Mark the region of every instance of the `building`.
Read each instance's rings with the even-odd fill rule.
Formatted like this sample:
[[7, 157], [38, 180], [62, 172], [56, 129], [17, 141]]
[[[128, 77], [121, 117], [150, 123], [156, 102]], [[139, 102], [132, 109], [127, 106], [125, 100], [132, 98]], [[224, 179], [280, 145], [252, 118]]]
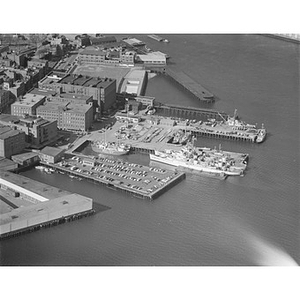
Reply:
[[53, 147], [51, 147], [47, 146], [40, 151], [39, 155], [42, 162], [49, 163], [55, 163], [59, 161], [63, 156], [65, 151], [66, 150]]
[[101, 45], [106, 44], [113, 43], [117, 42], [116, 38], [113, 36], [102, 36], [98, 37], [90, 37], [90, 41], [91, 45]]
[[12, 115], [23, 117], [23, 116], [27, 115], [31, 116], [36, 115], [36, 110], [38, 106], [44, 103], [46, 99], [45, 96], [38, 95], [34, 94], [26, 94], [18, 101], [17, 101], [11, 105], [11, 111]]
[[14, 154], [18, 154], [24, 150], [25, 146], [25, 133], [19, 130], [16, 130], [12, 129], [8, 126], [0, 126], [0, 157], [4, 157], [9, 158]]
[[9, 91], [0, 89], [0, 113], [8, 108], [9, 106], [12, 102], [11, 98], [10, 97], [10, 93]]
[[134, 51], [129, 51], [120, 47], [105, 49], [98, 47], [91, 46], [86, 48], [78, 54], [78, 63], [81, 64], [105, 65], [118, 66], [124, 64], [133, 66], [134, 64], [136, 52]]
[[37, 164], [40, 160], [38, 153], [34, 152], [25, 152], [23, 153], [11, 156], [11, 159], [12, 161], [23, 167], [30, 166]]
[[42, 89], [54, 90], [60, 92], [76, 94], [88, 96], [92, 96], [94, 101], [97, 106], [96, 112], [100, 115], [102, 110], [106, 110], [114, 104], [116, 100], [116, 79], [106, 78], [93, 77], [73, 74], [68, 74], [60, 79], [58, 76], [50, 75], [43, 79], [39, 83], [39, 88]]
[[64, 130], [74, 131], [79, 132], [79, 131], [83, 132], [88, 131], [92, 124], [94, 118], [93, 107], [93, 102], [87, 103], [89, 104], [67, 101], [47, 101], [44, 105], [37, 107], [37, 115], [47, 120], [52, 121], [57, 121], [57, 127]]
[[3, 83], [3, 89], [9, 91], [17, 98], [24, 95], [25, 93], [25, 86], [24, 82], [20, 81], [20, 80], [15, 82], [14, 83], [12, 78], [11, 81], [7, 81]]
[[18, 167], [18, 163], [15, 162], [7, 158], [1, 157], [0, 158], [0, 170], [11, 171], [15, 171]]
[[120, 93], [125, 95], [127, 94], [131, 94], [131, 96], [139, 96], [143, 94], [146, 86], [147, 78], [147, 74], [145, 70], [141, 70], [135, 69], [137, 70], [131, 70], [124, 78], [121, 86]]
[[123, 114], [119, 112], [117, 114], [116, 112], [115, 118], [119, 121], [123, 122], [128, 121], [130, 123], [139, 123], [141, 121], [141, 117], [140, 116], [136, 116], [127, 114]]
[[166, 55], [162, 53], [161, 54], [153, 52], [151, 52], [147, 54], [137, 54], [136, 56], [136, 60], [143, 63], [145, 65], [165, 66], [167, 64], [166, 59]]
[[7, 126], [13, 129], [16, 129], [25, 133], [25, 142], [31, 147], [36, 148], [40, 148], [48, 144], [55, 142], [57, 139], [57, 120], [52, 120], [48, 121], [40, 117], [32, 116], [20, 117], [7, 114], [0, 114], [0, 124]]

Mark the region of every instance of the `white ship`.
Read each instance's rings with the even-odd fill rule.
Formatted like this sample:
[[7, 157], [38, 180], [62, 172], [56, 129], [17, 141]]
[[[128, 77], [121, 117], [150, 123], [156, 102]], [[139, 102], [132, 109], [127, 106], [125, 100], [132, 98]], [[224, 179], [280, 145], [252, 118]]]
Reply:
[[92, 143], [92, 147], [93, 151], [98, 152], [102, 154], [111, 155], [123, 155], [127, 154], [130, 150], [130, 146], [122, 143], [122, 144], [111, 142], [100, 141], [96, 141]]
[[235, 153], [223, 151], [220, 148], [219, 150], [207, 148], [196, 148], [189, 144], [182, 147], [181, 150], [172, 150], [168, 149], [161, 151], [155, 151], [155, 153], [150, 155], [151, 160], [171, 165], [178, 167], [186, 168], [206, 173], [210, 173], [222, 175], [241, 176], [244, 172], [247, 166], [247, 162], [248, 154]]

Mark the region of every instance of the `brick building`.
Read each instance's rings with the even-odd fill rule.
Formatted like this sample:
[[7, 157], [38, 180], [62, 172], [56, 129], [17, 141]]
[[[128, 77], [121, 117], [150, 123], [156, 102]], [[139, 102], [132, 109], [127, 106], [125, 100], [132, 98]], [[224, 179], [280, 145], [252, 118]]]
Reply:
[[36, 115], [36, 109], [37, 107], [45, 102], [46, 98], [47, 97], [33, 94], [26, 94], [26, 95], [22, 97], [19, 101], [17, 101], [11, 105], [11, 111], [12, 115], [23, 117], [23, 116], [27, 115], [31, 116]]
[[19, 130], [16, 130], [12, 129], [8, 126], [0, 126], [0, 157], [4, 157], [9, 158], [14, 154], [18, 154], [24, 150], [25, 146], [25, 133]]
[[96, 113], [100, 115], [102, 110], [105, 110], [109, 108], [115, 103], [116, 99], [116, 79], [106, 78], [92, 77], [88, 76], [69, 74], [61, 78], [60, 78], [51, 74], [39, 82], [39, 88], [42, 89], [51, 90], [66, 93], [77, 94], [87, 96], [92, 96], [94, 101], [97, 107]]
[[34, 116], [30, 116], [23, 118], [6, 114], [0, 114], [0, 124], [8, 126], [13, 129], [16, 129], [25, 133], [25, 142], [30, 146], [35, 148], [39, 148], [46, 145], [55, 142], [58, 136], [57, 131], [57, 121], [55, 120], [51, 121], [43, 119], [44, 118]]

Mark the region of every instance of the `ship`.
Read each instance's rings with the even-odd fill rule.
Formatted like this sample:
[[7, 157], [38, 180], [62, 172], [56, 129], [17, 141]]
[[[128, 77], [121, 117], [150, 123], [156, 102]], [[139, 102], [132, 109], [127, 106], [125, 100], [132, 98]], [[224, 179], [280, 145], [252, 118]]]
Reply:
[[128, 154], [130, 150], [130, 146], [123, 143], [119, 144], [119, 143], [110, 142], [100, 141], [96, 141], [92, 143], [92, 147], [93, 151], [97, 152], [101, 154], [110, 155], [118, 155], [116, 156]]
[[224, 175], [233, 176], [243, 176], [247, 166], [248, 154], [236, 153], [224, 151], [220, 149], [202, 148], [196, 148], [190, 142], [179, 150], [174, 150], [168, 149], [161, 151], [155, 150], [154, 154], [150, 154], [150, 160], [163, 163], [177, 167], [205, 173], [214, 174], [224, 176]]

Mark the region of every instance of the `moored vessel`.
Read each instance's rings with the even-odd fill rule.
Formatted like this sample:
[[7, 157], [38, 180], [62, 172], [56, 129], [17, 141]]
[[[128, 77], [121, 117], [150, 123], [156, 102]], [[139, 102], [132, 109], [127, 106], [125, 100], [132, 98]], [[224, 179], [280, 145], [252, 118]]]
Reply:
[[128, 154], [130, 150], [130, 146], [122, 143], [121, 144], [112, 142], [98, 141], [96, 141], [92, 143], [92, 147], [93, 151], [97, 152], [101, 154], [110, 155], [118, 155], [116, 156]]
[[247, 165], [248, 154], [237, 153], [224, 151], [219, 148], [218, 150], [214, 149], [206, 148], [197, 148], [195, 147], [190, 143], [184, 146], [179, 150], [174, 150], [168, 149], [161, 151], [155, 151], [154, 154], [150, 154], [150, 158], [151, 160], [175, 166], [189, 169], [201, 172], [215, 174], [235, 176], [242, 176]]

